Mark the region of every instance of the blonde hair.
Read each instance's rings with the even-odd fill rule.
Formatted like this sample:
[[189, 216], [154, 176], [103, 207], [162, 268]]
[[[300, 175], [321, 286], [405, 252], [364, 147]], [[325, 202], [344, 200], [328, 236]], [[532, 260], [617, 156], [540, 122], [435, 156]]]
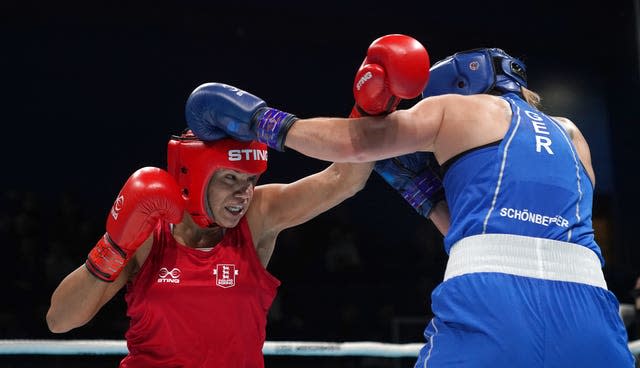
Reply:
[[540, 95], [524, 87], [521, 87], [521, 91], [524, 98], [526, 102], [538, 109], [541, 107], [541, 99]]

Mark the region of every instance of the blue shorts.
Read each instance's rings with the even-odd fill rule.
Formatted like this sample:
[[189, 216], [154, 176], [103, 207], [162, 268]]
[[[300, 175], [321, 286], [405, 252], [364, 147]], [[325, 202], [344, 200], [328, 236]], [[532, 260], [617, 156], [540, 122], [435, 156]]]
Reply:
[[614, 295], [604, 288], [572, 282], [555, 281], [498, 273], [473, 273], [451, 278], [439, 285], [432, 293], [432, 310], [435, 316], [428, 325], [424, 333], [427, 343], [421, 350], [415, 368], [474, 367], [562, 368], [571, 367], [601, 367], [635, 368], [634, 358], [628, 347], [627, 333], [618, 312], [619, 305]]

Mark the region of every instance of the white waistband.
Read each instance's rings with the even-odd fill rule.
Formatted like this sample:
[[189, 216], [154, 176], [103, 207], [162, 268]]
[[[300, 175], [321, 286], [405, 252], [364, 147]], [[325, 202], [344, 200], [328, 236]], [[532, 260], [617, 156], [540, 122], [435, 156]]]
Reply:
[[583, 246], [571, 243], [554, 240], [507, 234], [484, 234], [465, 238], [452, 245], [444, 277], [445, 281], [453, 277], [471, 273], [484, 272], [495, 272], [542, 279], [582, 283], [607, 289], [599, 258], [593, 251]]

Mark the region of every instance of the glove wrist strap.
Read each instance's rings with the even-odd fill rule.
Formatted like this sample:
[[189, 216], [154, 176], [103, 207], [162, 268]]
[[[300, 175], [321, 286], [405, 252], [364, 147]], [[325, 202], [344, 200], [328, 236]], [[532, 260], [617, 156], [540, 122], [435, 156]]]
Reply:
[[284, 151], [284, 146], [287, 133], [290, 128], [298, 119], [295, 115], [284, 112], [273, 108], [266, 107], [257, 110], [252, 120], [254, 123], [254, 130], [256, 134], [257, 140], [279, 151]]
[[90, 252], [85, 263], [87, 270], [93, 275], [99, 279], [106, 282], [113, 282], [121, 272], [128, 260], [128, 255], [118, 246], [111, 240], [106, 232], [105, 235], [101, 238]]
[[405, 200], [411, 204], [421, 216], [428, 217], [433, 206], [442, 200], [444, 200], [444, 190], [440, 178], [434, 175], [430, 172], [426, 172], [421, 175], [415, 177], [413, 181], [414, 188], [401, 193]]

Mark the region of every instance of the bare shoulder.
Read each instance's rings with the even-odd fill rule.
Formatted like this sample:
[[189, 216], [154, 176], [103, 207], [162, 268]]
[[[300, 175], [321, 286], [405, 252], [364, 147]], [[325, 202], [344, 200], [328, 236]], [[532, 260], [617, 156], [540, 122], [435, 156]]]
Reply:
[[497, 96], [486, 94], [465, 95], [451, 94], [446, 95], [431, 97], [445, 108], [445, 113], [451, 117], [458, 117], [467, 120], [477, 118], [483, 119], [490, 115], [494, 118], [498, 115], [500, 116], [511, 115], [511, 107], [507, 101]]
[[569, 119], [565, 117], [556, 116], [552, 116], [552, 118], [556, 121], [562, 126], [572, 139], [577, 137], [575, 136], [580, 134], [580, 133], [576, 125]]
[[475, 104], [479, 104], [484, 106], [488, 106], [499, 107], [509, 106], [509, 103], [502, 98], [498, 96], [487, 94], [460, 95], [458, 94], [448, 94], [440, 96], [448, 101], [448, 103], [461, 104], [471, 105]]
[[275, 246], [275, 241], [278, 235], [278, 231], [274, 231], [273, 226], [270, 222], [275, 216], [272, 201], [278, 201], [281, 190], [285, 184], [268, 184], [257, 186], [254, 191], [254, 195], [246, 215], [253, 242], [261, 263], [265, 268], [269, 262]]
[[257, 242], [262, 238], [269, 228], [268, 221], [273, 210], [271, 203], [278, 194], [283, 184], [268, 184], [264, 185], [259, 185], [255, 187], [254, 194], [246, 214], [246, 216], [252, 236], [255, 242]]
[[487, 119], [494, 121], [499, 120], [503, 117], [511, 117], [511, 108], [508, 102], [497, 96], [485, 94], [468, 95], [450, 94], [445, 94], [426, 98], [422, 100], [412, 108], [408, 110], [412, 114], [409, 118], [418, 118], [422, 120], [436, 120], [455, 125], [460, 123], [465, 125], [472, 121], [487, 121]]
[[438, 96], [443, 107], [442, 121], [434, 147], [434, 151], [440, 163], [441, 163], [458, 154], [467, 150], [500, 140], [508, 129], [512, 114], [510, 104], [500, 97], [485, 94], [471, 95], [460, 95], [450, 94]]
[[595, 173], [592, 164], [589, 146], [585, 138], [578, 128], [576, 124], [568, 118], [564, 117], [553, 116], [551, 117], [564, 128], [576, 148], [579, 157], [584, 166], [593, 185], [595, 185]]
[[286, 184], [274, 184], [270, 183], [256, 186], [254, 192], [247, 214], [254, 217], [268, 216], [271, 210], [270, 202], [274, 200], [278, 200], [277, 196], [281, 195], [283, 188]]
[[575, 124], [569, 119], [565, 117], [559, 116], [552, 116], [553, 119], [564, 125], [564, 124], [569, 125], [575, 126]]

